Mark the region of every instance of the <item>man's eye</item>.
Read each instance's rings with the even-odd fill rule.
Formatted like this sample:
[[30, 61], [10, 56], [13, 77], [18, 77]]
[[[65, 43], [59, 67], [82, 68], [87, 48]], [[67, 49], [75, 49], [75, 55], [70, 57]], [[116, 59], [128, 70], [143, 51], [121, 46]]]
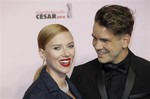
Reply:
[[101, 39], [101, 41], [107, 43], [105, 42], [109, 42], [109, 40], [105, 39]]

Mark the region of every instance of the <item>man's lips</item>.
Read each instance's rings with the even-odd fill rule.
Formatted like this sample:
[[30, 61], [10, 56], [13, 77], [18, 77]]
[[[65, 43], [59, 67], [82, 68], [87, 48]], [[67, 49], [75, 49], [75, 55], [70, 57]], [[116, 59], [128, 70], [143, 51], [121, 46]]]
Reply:
[[106, 54], [107, 53], [109, 52], [107, 51], [97, 51], [98, 56], [101, 56]]
[[62, 59], [60, 60], [60, 64], [65, 67], [71, 66], [70, 65], [71, 58], [65, 58], [67, 59]]

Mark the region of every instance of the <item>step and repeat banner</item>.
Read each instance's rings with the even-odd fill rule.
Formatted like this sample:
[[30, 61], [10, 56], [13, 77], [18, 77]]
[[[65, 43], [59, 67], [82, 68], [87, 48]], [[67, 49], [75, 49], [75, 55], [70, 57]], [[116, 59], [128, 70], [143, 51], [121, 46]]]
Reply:
[[[84, 63], [88, 61], [97, 57], [94, 49], [92, 45], [92, 36], [91, 36], [95, 13], [96, 13], [98, 9], [105, 5], [110, 4], [118, 4], [126, 6], [130, 8], [134, 11], [135, 15], [135, 24], [133, 33], [130, 45], [130, 49], [136, 54], [150, 61], [150, 45], [149, 41], [150, 35], [149, 36], [150, 30], [150, 4], [149, 0], [2, 0], [0, 3], [1, 14], [0, 17], [1, 18], [0, 23], [1, 27], [0, 38], [0, 60], [1, 64], [0, 71], [0, 82], [1, 84], [0, 89], [1, 91], [0, 95], [0, 99], [22, 99], [25, 92], [29, 86], [33, 81], [33, 79], [35, 72], [42, 64], [42, 60], [39, 55], [38, 52], [37, 40], [37, 36], [39, 32], [44, 26], [49, 24], [56, 23], [62, 24], [69, 28], [74, 37], [76, 50], [76, 55], [74, 63], [74, 66]], [[71, 75], [71, 71], [68, 75], [69, 76]]]

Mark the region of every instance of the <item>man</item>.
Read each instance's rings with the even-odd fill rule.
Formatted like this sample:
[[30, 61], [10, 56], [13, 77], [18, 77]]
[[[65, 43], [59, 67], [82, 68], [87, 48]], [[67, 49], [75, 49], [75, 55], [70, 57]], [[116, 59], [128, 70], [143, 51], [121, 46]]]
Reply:
[[133, 28], [134, 22], [133, 16], [131, 11], [129, 8], [119, 5], [107, 5], [103, 7], [96, 13], [94, 26], [93, 27], [93, 31], [92, 35], [93, 39], [93, 45], [97, 53], [98, 57], [98, 58], [84, 64], [75, 67], [71, 76], [71, 80], [76, 86], [84, 99], [150, 99], [150, 62], [135, 55], [130, 51], [128, 47]]

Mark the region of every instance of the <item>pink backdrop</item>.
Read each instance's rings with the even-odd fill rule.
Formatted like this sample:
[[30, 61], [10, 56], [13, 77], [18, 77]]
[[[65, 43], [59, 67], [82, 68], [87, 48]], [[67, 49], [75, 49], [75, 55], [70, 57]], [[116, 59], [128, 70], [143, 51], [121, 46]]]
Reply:
[[[92, 38], [91, 36], [93, 23], [94, 21], [94, 16], [97, 10], [104, 5], [109, 4], [119, 4], [130, 7], [131, 9], [135, 11], [135, 25], [133, 33], [133, 36], [131, 41], [130, 48], [135, 54], [140, 56], [150, 61], [150, 45], [149, 41], [150, 35], [149, 36], [150, 30], [150, 4], [149, 0], [73, 0], [30, 0], [2, 0], [0, 3], [0, 34], [0, 91], [1, 89], [0, 95], [0, 99], [21, 99], [24, 93], [31, 83], [32, 83], [34, 74], [38, 67], [42, 65], [42, 61], [38, 55], [37, 42], [36, 38], [38, 33], [42, 27], [48, 24], [55, 23], [59, 23], [64, 25], [68, 27], [72, 33], [74, 37], [76, 45], [76, 57], [74, 65], [80, 64], [90, 60], [96, 57], [95, 51], [92, 46]], [[71, 14], [67, 14], [69, 10]], [[68, 18], [67, 15], [72, 15]], [[70, 76], [71, 72], [67, 75]], [[69, 4], [69, 9], [67, 5], [67, 4]], [[42, 19], [46, 16], [46, 19]], [[53, 17], [51, 16], [53, 12]]]

